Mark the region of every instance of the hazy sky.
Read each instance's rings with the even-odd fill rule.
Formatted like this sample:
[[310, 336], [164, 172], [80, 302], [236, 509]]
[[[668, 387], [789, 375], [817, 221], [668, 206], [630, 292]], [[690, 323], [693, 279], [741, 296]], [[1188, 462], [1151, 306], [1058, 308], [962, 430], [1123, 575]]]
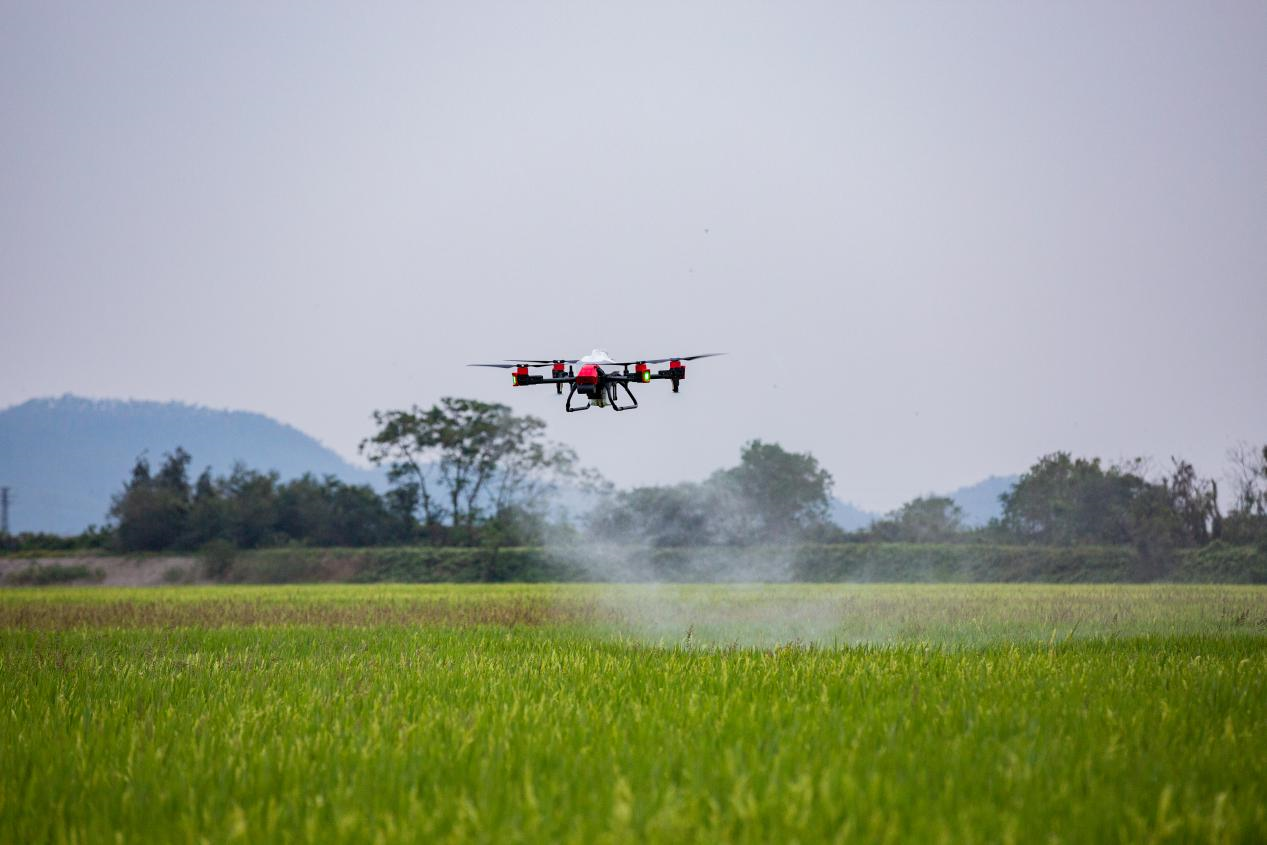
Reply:
[[[589, 462], [621, 485], [696, 478], [736, 460], [741, 443], [755, 436], [814, 453], [837, 478], [837, 495], [874, 509], [1028, 466], [1041, 453], [1183, 455], [1215, 474], [1233, 442], [1267, 438], [1267, 2], [711, 3], [159, 3], [4, 3], [0, 23], [0, 406], [55, 393], [174, 400], [260, 411], [306, 430], [349, 457], [370, 429], [369, 412], [463, 394], [540, 415]], [[463, 367], [469, 361], [579, 355], [598, 345], [620, 358], [727, 350], [731, 356], [692, 364], [680, 396], [658, 383], [642, 390], [639, 412], [566, 414], [549, 388], [512, 390], [507, 373]]]

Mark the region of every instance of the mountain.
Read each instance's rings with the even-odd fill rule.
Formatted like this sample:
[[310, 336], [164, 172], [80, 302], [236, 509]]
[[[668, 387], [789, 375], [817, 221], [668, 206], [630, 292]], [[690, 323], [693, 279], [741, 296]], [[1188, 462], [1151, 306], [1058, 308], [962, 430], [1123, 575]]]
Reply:
[[[1016, 475], [1003, 476], [991, 476], [977, 483], [959, 488], [943, 495], [952, 499], [962, 510], [964, 524], [969, 527], [985, 526], [992, 518], [1001, 517], [1002, 510], [999, 495], [1010, 490], [1020, 477]], [[839, 499], [833, 499], [830, 508], [830, 519], [846, 531], [865, 529], [876, 519], [882, 518], [882, 514], [871, 513]]]
[[[91, 524], [104, 524], [112, 495], [120, 491], [138, 455], [146, 454], [153, 466], [161, 462], [164, 454], [180, 446], [191, 454], [193, 475], [210, 465], [215, 474], [226, 474], [237, 460], [256, 470], [276, 470], [285, 480], [310, 472], [319, 476], [331, 474], [349, 483], [385, 486], [383, 473], [354, 466], [307, 434], [256, 412], [218, 410], [175, 402], [95, 400], [68, 395], [57, 398], [35, 399], [0, 411], [0, 485], [11, 488], [10, 530], [77, 533]], [[1014, 486], [1018, 476], [992, 477], [949, 493], [963, 511], [966, 525], [983, 525], [1002, 512], [997, 496]], [[865, 528], [878, 516], [835, 498], [831, 506], [831, 519], [847, 531]], [[567, 501], [574, 514], [588, 509], [579, 493]]]
[[829, 519], [846, 531], [853, 531], [867, 528], [875, 519], [879, 518], [877, 514], [867, 512], [848, 502], [833, 498], [830, 504]]
[[112, 495], [120, 491], [137, 457], [144, 452], [154, 467], [162, 461], [163, 454], [182, 446], [192, 456], [191, 473], [195, 475], [210, 465], [214, 474], [227, 474], [236, 460], [258, 470], [275, 470], [286, 480], [310, 471], [318, 476], [332, 474], [348, 483], [382, 485], [383, 474], [354, 466], [309, 435], [259, 413], [213, 409], [174, 402], [95, 400], [66, 395], [58, 398], [35, 399], [0, 411], [0, 485], [11, 488], [10, 530], [78, 533], [91, 524], [104, 524]]
[[1002, 516], [1002, 506], [999, 500], [1000, 494], [1009, 491], [1020, 478], [1016, 474], [1007, 476], [991, 476], [975, 484], [960, 488], [948, 494], [962, 510], [965, 525], [973, 527], [986, 525], [992, 518]]

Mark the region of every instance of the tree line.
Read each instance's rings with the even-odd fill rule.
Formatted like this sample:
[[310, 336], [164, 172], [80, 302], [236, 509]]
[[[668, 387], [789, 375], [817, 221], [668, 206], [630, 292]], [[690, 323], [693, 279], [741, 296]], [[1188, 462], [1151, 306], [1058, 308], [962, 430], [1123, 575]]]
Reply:
[[1063, 546], [1080, 545], [1134, 545], [1144, 551], [1194, 547], [1217, 541], [1239, 544], [1267, 543], [1267, 448], [1256, 451], [1243, 446], [1231, 451], [1234, 487], [1232, 504], [1226, 515], [1221, 511], [1217, 480], [1199, 477], [1191, 463], [1174, 458], [1168, 471], [1158, 475], [1148, 472], [1148, 462], [1140, 459], [1105, 466], [1099, 458], [1083, 459], [1062, 451], [1042, 457], [1001, 497], [1002, 515], [984, 527], [968, 530], [962, 526], [962, 514], [950, 498], [918, 497], [862, 533], [869, 538], [918, 542], [939, 542], [968, 539]]
[[[0, 538], [5, 549], [102, 548], [121, 552], [244, 549], [293, 545], [332, 547], [411, 545], [496, 547], [540, 544], [555, 536], [596, 535], [609, 542], [657, 547], [882, 542], [1132, 546], [1159, 566], [1176, 550], [1217, 542], [1267, 545], [1267, 446], [1233, 450], [1231, 507], [1222, 513], [1217, 481], [1199, 477], [1191, 463], [1175, 458], [1163, 473], [1152, 472], [1144, 460], [1112, 464], [1059, 452], [1040, 458], [1001, 499], [1002, 516], [981, 527], [968, 528], [953, 499], [921, 496], [859, 531], [845, 532], [829, 520], [834, 480], [811, 453], [789, 452], [777, 444], [754, 440], [742, 446], [738, 463], [697, 482], [616, 490], [595, 473], [580, 467], [574, 450], [548, 439], [542, 419], [514, 414], [507, 406], [447, 397], [432, 407], [374, 412], [375, 433], [360, 444], [363, 455], [387, 472], [388, 490], [307, 475], [289, 481], [239, 464], [219, 477], [208, 468], [191, 479], [192, 456], [178, 447], [155, 467], [142, 455], [110, 504], [108, 525], [73, 538], [32, 535]], [[564, 486], [589, 505], [578, 519], [550, 507]]]
[[987, 543], [1059, 546], [1133, 546], [1144, 560], [1163, 565], [1177, 549], [1200, 547], [1214, 542], [1267, 545], [1267, 445], [1258, 450], [1242, 447], [1232, 450], [1233, 497], [1229, 511], [1222, 513], [1217, 481], [1199, 476], [1190, 462], [1173, 458], [1168, 471], [1155, 475], [1143, 459], [1114, 464], [1058, 452], [1040, 458], [1001, 499], [1001, 516], [980, 527], [966, 527], [961, 509], [950, 497], [919, 496], [861, 530], [847, 533], [826, 519], [832, 480], [811, 455], [788, 453], [776, 445], [755, 441], [744, 448], [739, 467], [718, 472], [704, 482], [636, 488], [609, 496], [589, 517], [589, 527], [615, 538], [661, 546], [809, 542]]

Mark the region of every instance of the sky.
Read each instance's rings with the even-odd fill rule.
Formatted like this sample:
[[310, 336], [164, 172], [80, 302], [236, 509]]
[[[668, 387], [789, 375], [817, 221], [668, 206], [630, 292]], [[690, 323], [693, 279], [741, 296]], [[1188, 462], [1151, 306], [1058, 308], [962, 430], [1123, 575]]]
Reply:
[[[1217, 477], [1233, 443], [1267, 441], [1267, 10], [1264, 2], [874, 3], [162, 3], [7, 2], [0, 21], [0, 407], [57, 394], [181, 401], [262, 412], [303, 429], [349, 458], [372, 429], [370, 412], [457, 395], [502, 402], [547, 420], [550, 433], [620, 486], [697, 479], [734, 462], [752, 437], [813, 453], [835, 477], [837, 496], [874, 510], [1026, 467], [1051, 450], [1115, 458], [1184, 456]], [[693, 363], [678, 396], [659, 383], [642, 389], [637, 412], [566, 414], [550, 388], [512, 389], [508, 373], [463, 365], [512, 357], [576, 357], [597, 346], [620, 360], [721, 351], [729, 355]]]

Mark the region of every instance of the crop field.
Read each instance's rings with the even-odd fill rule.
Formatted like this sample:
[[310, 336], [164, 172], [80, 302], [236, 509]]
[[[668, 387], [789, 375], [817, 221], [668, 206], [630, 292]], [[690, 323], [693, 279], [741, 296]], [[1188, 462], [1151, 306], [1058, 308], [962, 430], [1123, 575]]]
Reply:
[[27, 588], [0, 590], [0, 842], [211, 841], [763, 842], [1267, 841], [1267, 588], [1226, 586], [848, 585], [712, 586], [338, 586], [305, 587]]

